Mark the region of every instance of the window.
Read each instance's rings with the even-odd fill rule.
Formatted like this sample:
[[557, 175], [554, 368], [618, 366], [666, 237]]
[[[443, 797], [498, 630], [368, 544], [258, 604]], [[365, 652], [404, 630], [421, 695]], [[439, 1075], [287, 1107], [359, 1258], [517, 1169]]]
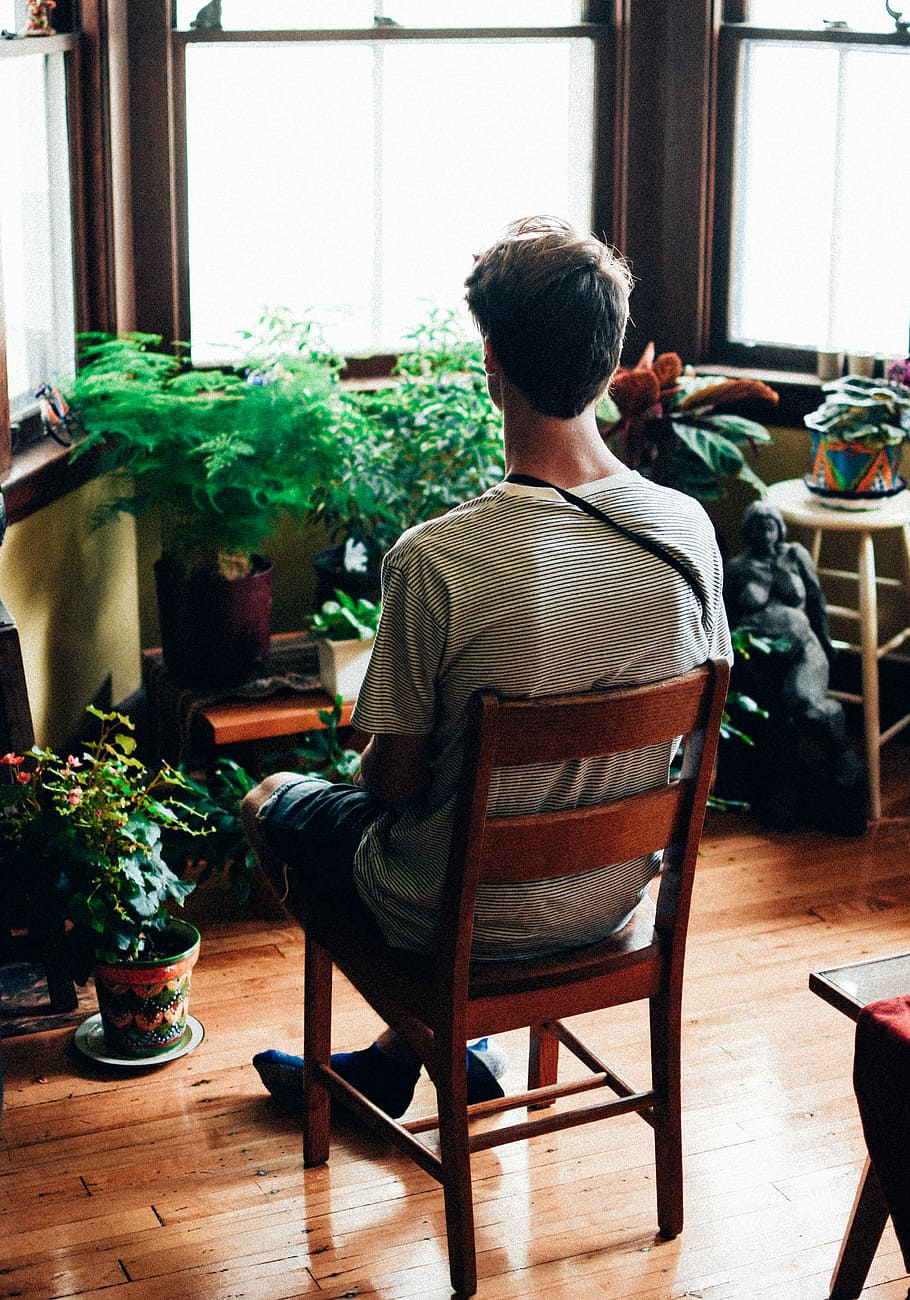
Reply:
[[[586, 226], [595, 221], [595, 80], [605, 28], [579, 22], [581, 6], [571, 0], [537, 0], [521, 7], [522, 28], [514, 25], [515, 6], [499, 0], [460, 4], [386, 0], [384, 13], [369, 0], [259, 6], [223, 0], [221, 32], [201, 28], [175, 38], [183, 53], [188, 301], [194, 359], [225, 356], [266, 309], [282, 307], [319, 323], [330, 345], [345, 355], [395, 351], [432, 308], [459, 308], [471, 252], [489, 244], [509, 220], [537, 211], [556, 212]], [[195, 6], [178, 7], [178, 24], [185, 28], [194, 18]], [[257, 31], [264, 21], [282, 30], [279, 37]], [[310, 29], [287, 30], [291, 21], [312, 23]]]
[[4, 160], [4, 181], [0, 191], [0, 262], [6, 349], [6, 376], [11, 418], [19, 417], [33, 404], [36, 387], [72, 369], [74, 349], [74, 310], [69, 175], [67, 139], [64, 52], [5, 59], [0, 64], [0, 155]]
[[755, 0], [749, 10], [750, 25], [730, 24], [722, 31], [718, 179], [715, 237], [713, 354], [747, 364], [783, 364], [814, 370], [816, 350], [870, 353], [885, 358], [907, 355], [910, 291], [902, 265], [907, 226], [906, 196], [910, 189], [910, 158], [899, 142], [900, 124], [910, 116], [910, 44], [899, 39], [882, 5], [871, 0], [789, 4]]

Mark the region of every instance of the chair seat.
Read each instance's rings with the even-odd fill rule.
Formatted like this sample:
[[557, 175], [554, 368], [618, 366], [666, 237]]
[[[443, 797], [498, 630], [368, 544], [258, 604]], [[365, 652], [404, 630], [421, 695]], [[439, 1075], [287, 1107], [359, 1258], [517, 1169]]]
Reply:
[[[634, 997], [645, 999], [656, 994], [661, 968], [661, 946], [654, 929], [655, 904], [647, 895], [622, 930], [604, 940], [533, 959], [471, 962], [467, 988], [468, 1034], [490, 1034], [528, 1025], [526, 1001], [534, 1001], [538, 1020], [557, 1015], [567, 987], [586, 986], [586, 995], [578, 1013], [614, 1005], [608, 988], [612, 978], [621, 984], [620, 1001], [629, 1001], [631, 969], [637, 968], [641, 987]], [[316, 942], [330, 942], [334, 963], [355, 985], [381, 967], [390, 1006], [406, 1006], [417, 1019], [434, 1021], [439, 1011], [434, 959], [387, 945], [366, 905], [328, 896], [310, 896], [299, 909], [290, 907]], [[510, 999], [508, 1014], [492, 1003], [505, 996]]]

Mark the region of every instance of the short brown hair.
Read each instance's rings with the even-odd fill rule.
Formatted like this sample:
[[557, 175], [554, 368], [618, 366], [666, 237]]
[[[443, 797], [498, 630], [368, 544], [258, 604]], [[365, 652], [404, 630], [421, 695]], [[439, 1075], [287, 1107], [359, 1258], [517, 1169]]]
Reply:
[[466, 282], [468, 307], [482, 335], [489, 341], [506, 376], [536, 410], [565, 420], [577, 415], [602, 392], [618, 363], [627, 321], [632, 279], [624, 259], [594, 236], [583, 234], [558, 217], [536, 216], [511, 223], [502, 239], [477, 257]]

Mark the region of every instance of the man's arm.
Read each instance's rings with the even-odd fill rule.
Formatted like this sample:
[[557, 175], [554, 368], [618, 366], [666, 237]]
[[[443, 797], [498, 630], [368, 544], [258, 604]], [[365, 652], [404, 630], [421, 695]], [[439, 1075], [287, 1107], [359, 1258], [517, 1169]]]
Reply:
[[360, 783], [380, 800], [391, 803], [407, 803], [418, 797], [428, 784], [430, 773], [428, 762], [429, 736], [376, 734], [371, 737], [361, 756]]

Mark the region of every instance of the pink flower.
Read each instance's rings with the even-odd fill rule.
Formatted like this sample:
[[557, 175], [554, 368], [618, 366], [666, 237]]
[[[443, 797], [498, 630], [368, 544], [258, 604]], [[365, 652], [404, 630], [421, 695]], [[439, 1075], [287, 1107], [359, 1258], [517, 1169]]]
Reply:
[[31, 780], [31, 776], [30, 773], [24, 771], [16, 773], [16, 780], [22, 784], [29, 784]]
[[0, 765], [20, 767], [24, 760], [24, 756], [15, 754], [11, 751], [0, 757]]
[[67, 797], [70, 804], [74, 807], [78, 806], [81, 802], [83, 797], [83, 792], [81, 788], [77, 787], [69, 791]]
[[910, 386], [910, 356], [905, 360], [900, 360], [893, 363], [888, 370], [887, 377], [890, 383], [897, 383], [906, 386]]
[[81, 768], [82, 764], [81, 760], [73, 755], [69, 755], [66, 761], [66, 766], [69, 768]]

